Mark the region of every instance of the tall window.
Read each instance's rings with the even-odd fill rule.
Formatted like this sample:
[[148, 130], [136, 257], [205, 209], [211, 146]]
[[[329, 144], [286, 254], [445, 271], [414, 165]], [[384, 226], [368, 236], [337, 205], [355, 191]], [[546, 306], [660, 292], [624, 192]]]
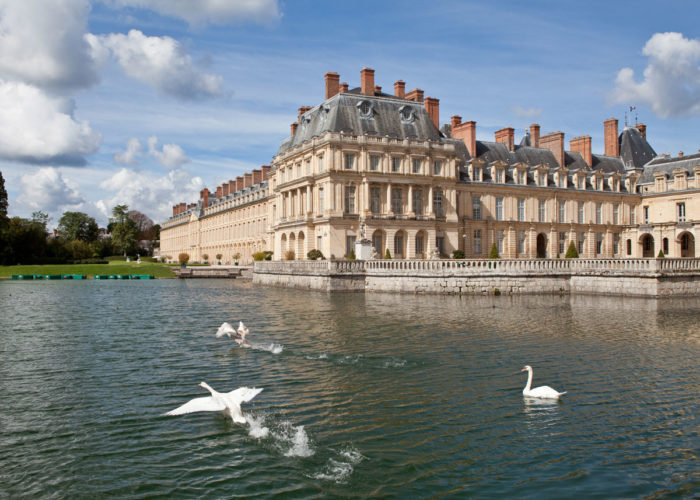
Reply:
[[381, 233], [377, 232], [372, 237], [372, 245], [377, 253], [377, 254], [382, 255], [382, 237]]
[[394, 214], [402, 214], [403, 212], [402, 190], [400, 188], [392, 187], [391, 190], [391, 198], [392, 210]]
[[319, 250], [321, 250], [322, 246], [322, 236], [320, 235], [318, 236], [317, 237], [317, 247], [315, 247]]
[[580, 232], [578, 236], [577, 246], [578, 248], [578, 254], [583, 255], [585, 247], [586, 232]]
[[371, 155], [373, 156], [370, 156], [370, 170], [373, 171], [378, 171], [379, 169], [380, 161], [380, 157], [375, 155]]
[[318, 166], [319, 172], [323, 172], [325, 169], [325, 167], [324, 156], [319, 156], [318, 159]]
[[596, 206], [596, 224], [602, 224], [602, 205], [601, 203], [597, 203]]
[[403, 234], [401, 233], [397, 233], [394, 238], [394, 257], [399, 258], [403, 258]]
[[643, 206], [643, 218], [644, 224], [649, 224], [649, 206]]
[[603, 234], [601, 233], [596, 233], [596, 253], [597, 255], [602, 254], [603, 238]]
[[482, 216], [481, 203], [481, 198], [479, 195], [475, 195], [472, 197], [472, 201], [473, 219], [476, 220], [481, 220]]
[[423, 215], [423, 193], [421, 189], [413, 189], [413, 207], [415, 215]]
[[444, 217], [443, 206], [443, 198], [441, 190], [435, 189], [433, 192], [433, 209], [436, 217]]
[[613, 239], [613, 252], [615, 255], [619, 254], [619, 250], [620, 236], [619, 234], [615, 233]]
[[305, 167], [305, 175], [307, 176], [311, 175], [311, 163], [310, 159], [308, 160], [306, 160]]
[[496, 220], [501, 221], [503, 220], [503, 198], [501, 197], [496, 197]]
[[538, 185], [541, 186], [546, 186], [546, 173], [541, 172], [538, 176]]
[[581, 175], [578, 178], [578, 188], [581, 189], [585, 189], [585, 176]]
[[422, 255], [424, 251], [424, 239], [422, 235], [417, 235], [415, 238], [415, 252], [417, 256]]
[[504, 171], [501, 169], [495, 169], [495, 177], [494, 181], [498, 183], [503, 183], [504, 175]]
[[565, 252], [566, 236], [566, 232], [559, 232], [558, 247], [558, 253], [560, 254], [564, 254]]
[[685, 203], [683, 202], [679, 202], [681, 203], [677, 203], [677, 210], [678, 222], [685, 222], [686, 220], [686, 216]]
[[377, 214], [381, 212], [381, 189], [378, 187], [370, 187], [370, 209], [372, 213]]
[[345, 186], [345, 213], [352, 214], [356, 213], [355, 198], [355, 186]]
[[414, 158], [412, 162], [413, 166], [413, 173], [416, 174], [420, 174], [421, 172], [421, 160], [417, 158]]
[[400, 172], [401, 165], [401, 161], [400, 158], [396, 157], [392, 157], [391, 160], [391, 168], [392, 172]]
[[518, 179], [518, 184], [525, 185], [526, 183], [526, 174], [524, 171], [520, 170], [517, 175]]
[[350, 170], [354, 170], [355, 166], [355, 156], [351, 154], [345, 154], [345, 169]]
[[565, 215], [565, 202], [563, 201], [559, 201], [558, 206], [558, 210], [559, 222], [562, 223], [566, 222]]
[[584, 202], [578, 202], [578, 223], [583, 225], [584, 221]]
[[319, 214], [323, 214], [324, 210], [324, 191], [323, 187], [319, 187], [319, 203], [318, 212]]
[[563, 188], [566, 187], [566, 176], [560, 173], [558, 176], [558, 183], [559, 187]]
[[613, 207], [613, 224], [618, 225], [619, 223], [619, 204], [614, 204]]
[[634, 206], [630, 206], [630, 223], [631, 225], [635, 225], [636, 223], [636, 215], [635, 208]]
[[481, 254], [482, 252], [481, 230], [474, 230], [473, 243], [474, 241], [474, 253], [477, 254]]
[[482, 179], [482, 171], [480, 167], [473, 167], [473, 180], [476, 181], [481, 181]]
[[433, 166], [433, 174], [436, 175], [442, 175], [442, 161], [434, 161]]
[[497, 248], [499, 255], [503, 253], [503, 247], [504, 233], [502, 230], [498, 230], [496, 235], [497, 243]]
[[525, 231], [519, 231], [518, 233], [517, 252], [519, 256], [524, 254], [525, 252]]
[[346, 256], [350, 256], [351, 252], [354, 252], [355, 244], [356, 240], [356, 236], [346, 236]]
[[539, 222], [546, 222], [546, 200], [540, 198], [539, 203]]
[[440, 236], [439, 236], [437, 237], [436, 238], [436, 247], [440, 256], [444, 255], [444, 237]]
[[595, 181], [596, 186], [596, 190], [602, 190], [602, 179], [599, 177], [597, 177]]
[[518, 216], [518, 221], [524, 221], [525, 219], [525, 200], [521, 198], [519, 198], [517, 202]]

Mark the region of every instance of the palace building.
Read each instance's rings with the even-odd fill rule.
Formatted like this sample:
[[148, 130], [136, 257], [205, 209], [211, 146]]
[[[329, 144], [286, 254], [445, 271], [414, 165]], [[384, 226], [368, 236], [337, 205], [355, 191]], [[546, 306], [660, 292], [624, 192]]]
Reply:
[[270, 249], [274, 259], [305, 259], [309, 250], [319, 249], [326, 258], [348, 258], [360, 239], [370, 240], [376, 258], [421, 259], [453, 256], [455, 251], [462, 251], [467, 258], [486, 258], [494, 244], [502, 258], [562, 258], [572, 241], [583, 258], [656, 257], [661, 250], [667, 257], [695, 257], [695, 243], [700, 231], [700, 154], [673, 157], [658, 155], [647, 141], [645, 124], [620, 129], [615, 118], [604, 121], [604, 155], [592, 153], [591, 136], [572, 137], [567, 150], [563, 131], [543, 134], [535, 123], [518, 144], [512, 127], [496, 131], [493, 142], [476, 140], [476, 123], [454, 116], [441, 127], [438, 98], [425, 97], [422, 89], [406, 91], [404, 81], [397, 81], [391, 94], [374, 84], [374, 69], [363, 68], [360, 86], [351, 90], [333, 71], [325, 74], [325, 99], [315, 107], [302, 106], [288, 136], [270, 164], [218, 187], [215, 194], [203, 189], [197, 202], [173, 206], [173, 216], [161, 226], [161, 255], [176, 261], [178, 253], [188, 253], [195, 262], [221, 254], [224, 262], [251, 263], [253, 253]]

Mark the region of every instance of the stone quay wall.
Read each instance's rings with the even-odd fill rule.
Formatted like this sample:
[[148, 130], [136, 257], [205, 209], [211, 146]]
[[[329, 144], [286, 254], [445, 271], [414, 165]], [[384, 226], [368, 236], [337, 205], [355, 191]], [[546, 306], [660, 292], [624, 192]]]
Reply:
[[646, 259], [533, 259], [407, 260], [326, 261], [291, 261], [255, 262], [253, 283], [331, 291], [356, 291], [443, 294], [593, 294], [643, 296], [700, 296], [700, 259]]

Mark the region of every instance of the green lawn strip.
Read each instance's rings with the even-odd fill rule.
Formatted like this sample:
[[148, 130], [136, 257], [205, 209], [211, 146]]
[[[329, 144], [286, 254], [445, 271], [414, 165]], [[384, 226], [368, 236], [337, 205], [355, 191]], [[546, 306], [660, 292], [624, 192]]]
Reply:
[[152, 275], [157, 278], [174, 278], [175, 276], [170, 267], [166, 265], [157, 263], [142, 263], [113, 261], [108, 264], [80, 264], [58, 265], [30, 265], [8, 266], [0, 266], [0, 277], [5, 278], [9, 278], [13, 275], [28, 274], [57, 275], [78, 274], [91, 276], [98, 275], [118, 274], [125, 275]]

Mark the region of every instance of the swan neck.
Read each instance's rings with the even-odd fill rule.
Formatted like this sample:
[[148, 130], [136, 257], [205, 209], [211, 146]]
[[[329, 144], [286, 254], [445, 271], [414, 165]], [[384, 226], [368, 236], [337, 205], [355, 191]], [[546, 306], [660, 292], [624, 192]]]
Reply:
[[215, 391], [205, 382], [202, 382], [201, 385], [205, 388], [213, 395], [214, 395]]
[[533, 375], [533, 373], [531, 369], [526, 371], [528, 372], [527, 384], [526, 382], [525, 392], [526, 391], [530, 391]]

